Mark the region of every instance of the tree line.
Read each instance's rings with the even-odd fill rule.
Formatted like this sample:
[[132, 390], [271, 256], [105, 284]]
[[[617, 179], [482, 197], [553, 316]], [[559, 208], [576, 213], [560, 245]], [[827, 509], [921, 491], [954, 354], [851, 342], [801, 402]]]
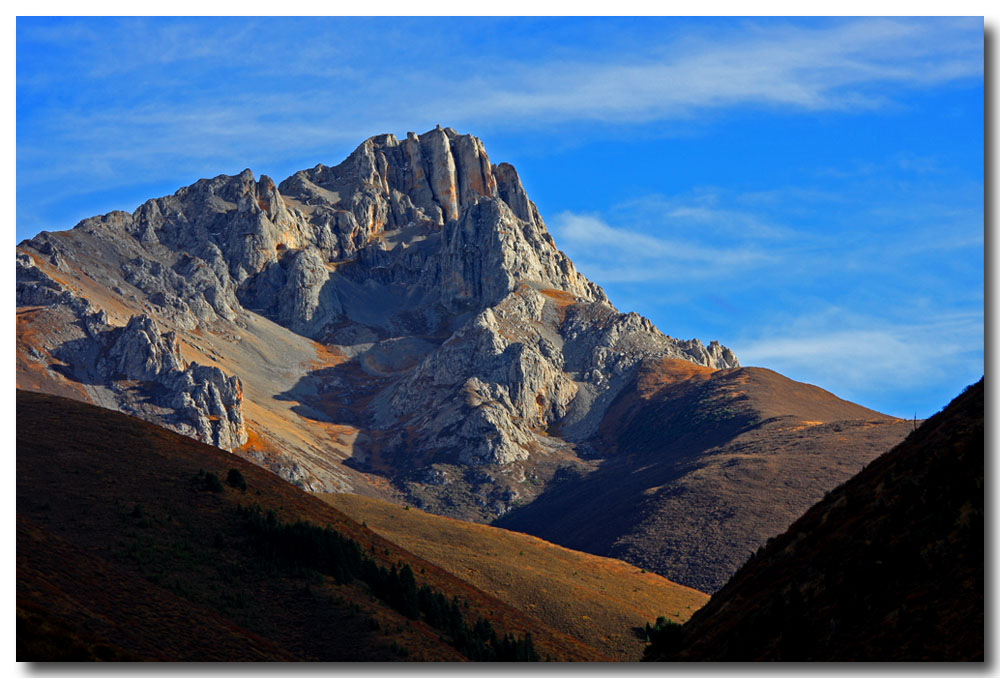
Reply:
[[462, 654], [473, 661], [539, 661], [529, 632], [522, 637], [509, 633], [499, 637], [487, 619], [480, 617], [471, 625], [465, 622], [457, 596], [449, 601], [443, 594], [426, 585], [418, 586], [412, 568], [407, 564], [386, 568], [365, 552], [358, 542], [329, 527], [321, 528], [306, 521], [288, 523], [281, 520], [273, 509], [265, 512], [258, 503], [247, 507], [237, 506], [248, 540], [258, 557], [274, 568], [302, 573], [311, 570], [330, 576], [339, 584], [348, 584], [357, 580], [366, 584], [372, 596], [409, 619], [421, 620], [444, 634], [446, 640]]

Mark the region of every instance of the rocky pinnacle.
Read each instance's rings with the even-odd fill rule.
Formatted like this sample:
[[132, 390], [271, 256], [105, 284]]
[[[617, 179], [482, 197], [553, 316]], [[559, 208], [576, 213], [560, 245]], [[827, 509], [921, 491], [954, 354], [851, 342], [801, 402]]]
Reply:
[[[116, 212], [82, 221], [71, 232], [43, 233], [18, 245], [18, 307], [59, 308], [78, 329], [61, 333], [44, 348], [78, 378], [113, 391], [116, 406], [224, 448], [233, 450], [246, 440], [241, 374], [182, 360], [175, 333], [226, 332], [251, 339], [254, 315], [323, 345], [357, 366], [353, 373], [316, 372], [312, 390], [352, 411], [353, 422], [379, 438], [382, 454], [420, 468], [441, 461], [468, 466], [501, 466], [530, 459], [556, 435], [569, 444], [584, 443], [594, 434], [607, 407], [644, 361], [672, 356], [713, 368], [738, 367], [736, 356], [721, 344], [669, 338], [638, 314], [618, 312], [598, 285], [586, 279], [557, 247], [512, 165], [491, 163], [479, 138], [439, 127], [423, 134], [370, 137], [337, 166], [316, 165], [279, 182], [249, 172], [203, 179], [168, 196], [147, 201], [132, 213]], [[74, 291], [66, 280], [75, 274], [104, 287], [101, 296]], [[121, 303], [144, 309], [113, 327], [106, 318]], [[368, 380], [363, 400], [354, 392], [359, 374]]]

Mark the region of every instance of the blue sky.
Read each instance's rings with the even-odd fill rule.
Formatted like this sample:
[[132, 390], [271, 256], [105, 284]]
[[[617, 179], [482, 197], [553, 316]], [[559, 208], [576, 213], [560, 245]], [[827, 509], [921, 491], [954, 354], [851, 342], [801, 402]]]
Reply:
[[983, 373], [984, 284], [983, 19], [834, 18], [406, 19], [186, 19], [18, 18], [17, 23], [17, 242], [41, 230], [67, 229], [84, 217], [136, 206], [203, 177], [249, 169], [279, 179], [315, 163], [336, 164], [366, 137], [380, 133], [423, 132], [439, 123], [482, 138], [493, 161], [514, 163], [559, 245], [620, 309], [640, 311], [668, 335], [718, 340], [734, 349], [744, 364], [765, 366], [891, 415], [928, 417]]

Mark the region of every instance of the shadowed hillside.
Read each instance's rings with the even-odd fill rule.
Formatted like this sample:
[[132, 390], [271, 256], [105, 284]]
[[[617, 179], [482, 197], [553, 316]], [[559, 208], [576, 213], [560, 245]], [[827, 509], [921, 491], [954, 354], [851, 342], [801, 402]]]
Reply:
[[780, 660], [785, 661], [983, 661], [984, 650], [984, 383], [981, 379], [891, 451], [872, 462], [865, 470], [832, 492], [751, 559], [685, 626], [673, 644], [652, 649], [653, 658], [706, 661]]
[[608, 555], [660, 573], [668, 579], [707, 592], [716, 591], [767, 538], [781, 532], [826, 492], [857, 473], [863, 466], [904, 438], [913, 425], [843, 400], [826, 391], [761, 368], [713, 370], [682, 361], [668, 359], [646, 363], [631, 384], [613, 401], [600, 428], [601, 444], [608, 452], [589, 472], [560, 476], [532, 503], [495, 521], [496, 526], [526, 532], [574, 549]]
[[601, 660], [605, 655], [519, 611], [363, 527], [335, 509], [268, 472], [223, 451], [124, 415], [59, 397], [17, 391], [17, 577], [18, 659], [279, 660], [460, 660], [485, 654], [520, 656], [528, 636], [540, 659]]

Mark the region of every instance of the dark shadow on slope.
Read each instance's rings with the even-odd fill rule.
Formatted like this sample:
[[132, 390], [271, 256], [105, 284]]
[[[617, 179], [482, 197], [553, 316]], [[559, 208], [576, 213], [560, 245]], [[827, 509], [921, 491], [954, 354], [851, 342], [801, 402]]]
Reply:
[[[567, 547], [592, 553], [605, 554], [611, 553], [617, 539], [631, 530], [644, 517], [646, 500], [657, 489], [697, 469], [704, 453], [729, 441], [757, 425], [756, 415], [739, 400], [726, 407], [711, 404], [715, 397], [715, 383], [704, 382], [675, 389], [668, 398], [637, 403], [628, 414], [622, 427], [615, 429], [605, 422], [597, 447], [616, 451], [603, 461], [597, 469], [585, 475], [567, 475], [560, 482], [550, 484], [542, 494], [529, 505], [515, 509], [494, 522], [496, 526], [532, 534]], [[627, 391], [619, 396], [619, 402], [630, 397]]]
[[305, 419], [318, 422], [352, 426], [360, 428], [369, 425], [368, 405], [372, 398], [387, 385], [388, 380], [372, 377], [359, 366], [358, 358], [343, 363], [319, 368], [311, 371], [301, 378], [290, 388], [273, 396], [278, 400], [299, 403], [291, 408], [297, 414]]
[[[362, 345], [354, 344], [353, 349], [369, 347], [350, 359], [334, 347], [328, 347], [324, 359], [327, 364], [310, 371], [291, 388], [276, 395], [275, 399], [300, 403], [291, 409], [302, 417], [316, 421], [362, 427], [369, 426], [370, 415], [368, 408], [372, 398], [392, 382], [415, 368], [423, 358], [440, 344], [447, 336], [421, 335], [390, 337], [374, 328], [348, 324], [339, 328], [331, 328], [328, 334], [343, 340], [352, 338]], [[364, 333], [359, 340], [358, 333]]]
[[908, 424], [842, 400], [818, 388], [792, 381], [766, 369], [744, 368], [678, 381], [666, 380], [658, 390], [641, 392], [634, 388], [623, 391], [609, 409], [593, 444], [609, 454], [594, 471], [549, 485], [537, 499], [493, 522], [500, 527], [526, 532], [570, 548], [620, 558], [664, 575], [671, 580], [709, 592], [718, 588], [764, 539], [781, 531], [804, 509], [904, 436]]
[[366, 417], [363, 406], [378, 389], [369, 381], [357, 378], [355, 365], [345, 364], [322, 368], [311, 371], [301, 378], [289, 389], [274, 396], [276, 400], [299, 403], [290, 409], [304, 419], [318, 422], [357, 426], [364, 426]]
[[981, 379], [899, 444], [804, 513], [787, 531], [773, 539], [742, 567], [684, 627], [680, 648], [653, 650], [652, 659], [720, 661], [980, 661], [984, 660], [985, 556], [985, 460], [984, 383]]

